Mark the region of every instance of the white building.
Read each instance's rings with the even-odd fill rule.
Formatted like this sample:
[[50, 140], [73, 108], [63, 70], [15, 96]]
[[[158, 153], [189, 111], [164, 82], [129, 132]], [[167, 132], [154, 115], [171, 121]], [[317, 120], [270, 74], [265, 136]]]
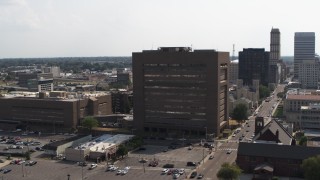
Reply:
[[91, 141], [66, 149], [66, 158], [67, 160], [76, 161], [83, 161], [87, 158], [98, 161], [111, 155], [115, 153], [119, 145], [124, 143], [128, 141], [135, 136], [133, 135], [129, 135], [119, 134], [115, 135], [109, 134], [105, 134]]

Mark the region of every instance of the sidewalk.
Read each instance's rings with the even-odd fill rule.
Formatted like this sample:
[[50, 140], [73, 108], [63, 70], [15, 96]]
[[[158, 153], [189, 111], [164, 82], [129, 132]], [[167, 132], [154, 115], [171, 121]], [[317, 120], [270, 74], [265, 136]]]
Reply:
[[0, 169], [3, 168], [3, 167], [8, 165], [9, 163], [10, 165], [11, 160], [5, 160], [5, 162], [4, 163], [0, 163]]

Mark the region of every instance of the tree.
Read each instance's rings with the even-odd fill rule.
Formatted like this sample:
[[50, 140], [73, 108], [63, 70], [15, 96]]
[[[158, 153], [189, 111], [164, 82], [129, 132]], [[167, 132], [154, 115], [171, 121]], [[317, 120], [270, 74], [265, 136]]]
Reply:
[[285, 95], [284, 92], [279, 92], [278, 94], [277, 92], [277, 97], [282, 99], [284, 96]]
[[121, 156], [123, 159], [123, 156], [128, 154], [128, 149], [122, 144], [120, 145], [119, 146], [116, 152], [117, 156]]
[[25, 154], [25, 156], [26, 160], [30, 160], [30, 152], [28, 150]]
[[224, 163], [218, 172], [217, 175], [218, 178], [224, 180], [229, 180], [238, 179], [238, 178], [240, 175], [242, 170], [236, 165], [231, 165], [228, 163]]
[[299, 141], [299, 145], [302, 146], [306, 146], [307, 145], [307, 141], [308, 141], [306, 136], [302, 136]]
[[260, 85], [259, 88], [259, 93], [260, 99], [262, 99], [270, 96], [270, 91], [266, 86]]
[[248, 118], [247, 112], [248, 110], [247, 106], [244, 104], [241, 103], [237, 105], [236, 106], [233, 111], [232, 114], [232, 118], [238, 121], [244, 120]]
[[99, 123], [98, 122], [95, 118], [91, 116], [87, 116], [87, 118], [86, 116], [82, 122], [82, 126], [83, 126], [89, 129], [91, 133], [92, 128], [97, 127]]
[[303, 162], [301, 166], [304, 172], [304, 175], [306, 179], [311, 180], [319, 180], [320, 178], [320, 157], [319, 155], [315, 157], [311, 157], [307, 159], [303, 160]]

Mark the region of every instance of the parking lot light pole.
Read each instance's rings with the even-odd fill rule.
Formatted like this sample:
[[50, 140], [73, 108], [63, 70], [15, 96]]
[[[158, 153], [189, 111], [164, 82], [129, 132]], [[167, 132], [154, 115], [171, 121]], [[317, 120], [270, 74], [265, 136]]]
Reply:
[[205, 128], [205, 139], [207, 142], [207, 127], [203, 127]]
[[143, 168], [145, 174], [145, 169], [144, 162], [143, 160]]

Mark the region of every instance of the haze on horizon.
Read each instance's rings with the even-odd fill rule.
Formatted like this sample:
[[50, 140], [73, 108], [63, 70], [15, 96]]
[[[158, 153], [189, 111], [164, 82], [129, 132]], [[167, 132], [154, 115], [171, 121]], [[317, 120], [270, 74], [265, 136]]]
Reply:
[[148, 49], [155, 49], [162, 46], [190, 46], [194, 49], [215, 49], [232, 53], [232, 47], [235, 43], [236, 54], [244, 48], [264, 48], [269, 51], [270, 33], [272, 27], [281, 29], [281, 46], [282, 56], [293, 55], [294, 32], [316, 32], [316, 52], [319, 44], [317, 37], [320, 33], [320, 25], [315, 20], [319, 13], [316, 0], [299, 1], [295, 0], [271, 0], [267, 1], [253, 0], [165, 0], [158, 1], [152, 0], [50, 0], [0, 0], [0, 58], [58, 57], [101, 56], [131, 56], [131, 53]]

